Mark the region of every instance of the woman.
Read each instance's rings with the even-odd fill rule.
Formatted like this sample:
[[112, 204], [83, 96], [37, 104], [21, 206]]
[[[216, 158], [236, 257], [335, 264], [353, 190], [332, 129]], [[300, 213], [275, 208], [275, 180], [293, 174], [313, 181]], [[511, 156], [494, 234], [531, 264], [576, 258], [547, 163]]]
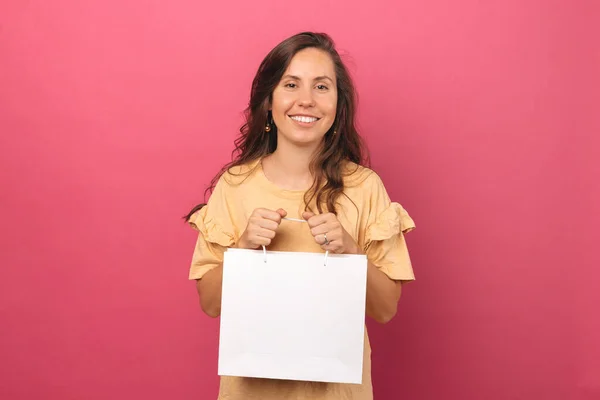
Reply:
[[[265, 246], [274, 251], [330, 252], [368, 255], [366, 314], [380, 323], [388, 322], [395, 314], [403, 282], [415, 279], [403, 235], [414, 228], [413, 221], [399, 203], [391, 202], [380, 178], [363, 163], [367, 158], [355, 125], [355, 94], [352, 81], [331, 39], [326, 34], [300, 33], [280, 43], [263, 60], [253, 82], [250, 101], [241, 135], [236, 141], [237, 157], [214, 178], [211, 187], [213, 191], [207, 204], [196, 207], [185, 217], [199, 233], [190, 271], [190, 279], [196, 279], [202, 310], [212, 318], [220, 315], [223, 252], [229, 247], [255, 249]], [[277, 399], [372, 399], [369, 340], [366, 331], [362, 385], [356, 385], [226, 377], [221, 378], [219, 399]], [[304, 220], [308, 223], [289, 222], [288, 217]]]

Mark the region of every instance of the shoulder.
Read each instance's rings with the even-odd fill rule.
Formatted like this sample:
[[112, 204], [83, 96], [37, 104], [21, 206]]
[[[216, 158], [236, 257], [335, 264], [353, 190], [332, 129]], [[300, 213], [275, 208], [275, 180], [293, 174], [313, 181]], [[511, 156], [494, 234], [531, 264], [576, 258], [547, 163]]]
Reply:
[[215, 189], [230, 191], [242, 187], [250, 181], [255, 174], [260, 160], [255, 160], [230, 167], [222, 173], [216, 184]]
[[252, 182], [257, 160], [231, 167], [224, 171], [217, 180], [215, 185], [206, 204], [190, 216], [189, 223], [193, 228], [203, 233], [207, 240], [224, 245], [230, 245], [241, 226], [245, 223], [243, 219], [243, 203], [254, 191]]
[[200, 209], [195, 212], [195, 216], [200, 216], [204, 214], [218, 212], [216, 213], [228, 211], [229, 206], [234, 205], [238, 201], [243, 198], [244, 191], [252, 187], [251, 182], [259, 160], [229, 167], [220, 174], [212, 189], [205, 205]]
[[372, 169], [352, 163], [348, 163], [345, 167], [347, 174], [345, 178], [345, 190], [355, 203], [363, 206], [362, 210], [367, 217], [365, 224], [369, 227], [365, 237], [370, 239], [391, 237], [394, 234], [401, 232], [406, 233], [414, 229], [415, 225], [413, 220], [401, 204], [391, 199], [381, 177]]
[[345, 189], [359, 189], [364, 190], [366, 189], [371, 190], [382, 189], [384, 186], [383, 182], [379, 175], [371, 168], [347, 161], [342, 168], [342, 172]]

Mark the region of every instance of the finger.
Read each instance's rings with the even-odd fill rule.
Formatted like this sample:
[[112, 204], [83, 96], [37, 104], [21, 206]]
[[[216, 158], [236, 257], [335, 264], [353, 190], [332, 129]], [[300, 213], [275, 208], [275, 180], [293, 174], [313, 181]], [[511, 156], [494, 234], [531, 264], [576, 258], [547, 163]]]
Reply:
[[308, 220], [314, 216], [315, 216], [315, 214], [311, 212], [306, 211], [302, 213], [302, 218], [308, 221]]
[[276, 230], [279, 225], [277, 222], [256, 215], [251, 217], [250, 216], [247, 229], [251, 232], [255, 233], [259, 229], [263, 228], [267, 229]]
[[343, 252], [343, 247], [337, 244], [329, 243], [331, 244], [325, 245], [324, 244], [320, 246], [323, 250], [328, 251], [332, 253], [339, 254]]
[[260, 216], [260, 217], [274, 221], [277, 223], [280, 223], [282, 217], [280, 213], [268, 209], [264, 209], [260, 208], [262, 209], [256, 209], [255, 211], [256, 215]]
[[252, 241], [257, 247], [260, 246], [269, 246], [271, 243], [271, 239], [269, 238], [258, 236], [256, 236]]
[[339, 235], [333, 234], [329, 232], [325, 234], [319, 234], [314, 237], [316, 243], [320, 245], [321, 246], [325, 245], [326, 246], [332, 244], [339, 246], [341, 242]]
[[311, 217], [307, 220], [308, 223], [311, 228], [331, 221], [336, 220], [337, 220], [334, 214], [328, 213], [324, 214], [318, 214]]
[[343, 234], [343, 228], [338, 221], [331, 221], [318, 225], [311, 228], [310, 229], [312, 235], [315, 236], [326, 233], [330, 240], [341, 238]]
[[248, 238], [246, 242], [247, 243], [247, 247], [242, 247], [245, 248], [252, 249], [256, 249], [261, 246], [266, 246], [270, 245], [271, 241], [271, 239], [270, 238], [258, 236], [254, 234], [248, 236]]
[[279, 227], [279, 223], [269, 219], [263, 219], [265, 218], [257, 220], [257, 224], [260, 228], [269, 230], [274, 231]]
[[274, 230], [267, 229], [263, 228], [261, 228], [256, 232], [256, 236], [265, 238], [272, 239], [275, 237], [276, 233]]
[[285, 218], [287, 216], [287, 212], [283, 209], [281, 208], [276, 211], [281, 217], [281, 218]]
[[329, 240], [330, 240], [330, 242], [334, 235], [339, 236], [336, 231], [338, 230], [336, 225], [329, 223], [325, 223], [318, 225], [310, 229], [312, 235], [316, 237], [316, 236], [321, 235], [326, 233]]
[[325, 245], [326, 246], [330, 244], [332, 240], [330, 236], [328, 234], [327, 236], [324, 234], [320, 234], [315, 236], [315, 240], [319, 245], [323, 246]]

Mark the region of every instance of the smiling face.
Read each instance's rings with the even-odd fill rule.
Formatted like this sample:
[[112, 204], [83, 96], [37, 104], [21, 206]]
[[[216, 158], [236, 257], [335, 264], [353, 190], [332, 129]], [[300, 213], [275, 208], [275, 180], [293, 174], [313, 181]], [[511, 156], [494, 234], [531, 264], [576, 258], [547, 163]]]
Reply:
[[272, 95], [271, 109], [274, 122], [278, 131], [278, 143], [285, 141], [297, 146], [317, 146], [335, 121], [337, 102], [337, 92], [334, 62], [326, 52], [313, 48], [307, 48], [296, 53]]

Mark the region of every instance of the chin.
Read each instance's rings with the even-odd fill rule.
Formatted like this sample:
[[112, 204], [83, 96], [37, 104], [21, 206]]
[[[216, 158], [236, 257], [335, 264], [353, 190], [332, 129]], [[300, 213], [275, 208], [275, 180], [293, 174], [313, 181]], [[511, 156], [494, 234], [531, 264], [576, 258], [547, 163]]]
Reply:
[[284, 134], [280, 132], [281, 138], [286, 141], [297, 146], [302, 147], [313, 146], [319, 144], [323, 139], [326, 133], [316, 132], [312, 129], [290, 129], [286, 131], [289, 132]]
[[301, 147], [312, 146], [316, 145], [316, 144], [320, 143], [323, 138], [322, 136], [318, 136], [320, 137], [315, 136], [307, 137], [306, 135], [302, 136], [299, 135], [294, 137], [288, 138], [289, 141], [294, 144]]

